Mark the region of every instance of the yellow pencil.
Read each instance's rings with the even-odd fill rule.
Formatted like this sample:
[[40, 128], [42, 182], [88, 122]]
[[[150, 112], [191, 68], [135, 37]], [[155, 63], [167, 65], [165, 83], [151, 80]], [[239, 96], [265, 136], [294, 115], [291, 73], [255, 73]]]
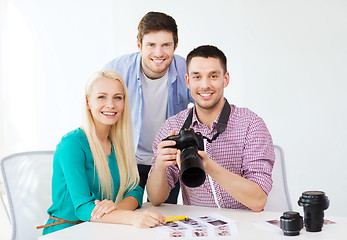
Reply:
[[187, 216], [175, 216], [171, 217], [165, 217], [163, 218], [167, 221], [165, 222], [170, 222], [183, 220], [187, 220], [190, 218]]

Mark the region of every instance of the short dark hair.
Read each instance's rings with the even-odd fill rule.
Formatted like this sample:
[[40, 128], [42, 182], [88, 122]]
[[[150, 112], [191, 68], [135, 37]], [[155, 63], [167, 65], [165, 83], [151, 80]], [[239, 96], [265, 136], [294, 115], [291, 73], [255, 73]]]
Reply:
[[203, 45], [193, 49], [187, 56], [186, 61], [187, 71], [192, 58], [197, 57], [209, 58], [210, 57], [219, 59], [225, 74], [227, 71], [227, 59], [225, 55], [221, 50], [214, 46], [210, 45]]
[[149, 33], [153, 31], [159, 31], [163, 30], [165, 31], [172, 32], [175, 48], [178, 41], [178, 31], [176, 23], [174, 19], [170, 16], [164, 13], [158, 12], [148, 12], [140, 21], [138, 27], [138, 32], [137, 39], [140, 44], [142, 44], [142, 42], [144, 35]]

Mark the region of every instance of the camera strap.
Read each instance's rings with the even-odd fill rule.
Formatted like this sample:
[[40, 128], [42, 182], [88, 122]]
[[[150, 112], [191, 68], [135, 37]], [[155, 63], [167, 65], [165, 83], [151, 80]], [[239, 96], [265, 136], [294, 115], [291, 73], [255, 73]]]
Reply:
[[[213, 139], [208, 139], [207, 137], [203, 136], [209, 143], [212, 143], [219, 135], [225, 131], [230, 114], [231, 110], [231, 108], [226, 98], [225, 99], [224, 97], [225, 101], [223, 108], [221, 112], [220, 117], [216, 125], [216, 127], [217, 133], [211, 138]], [[190, 128], [190, 126], [192, 123], [193, 112], [194, 108], [192, 108], [181, 130]]]

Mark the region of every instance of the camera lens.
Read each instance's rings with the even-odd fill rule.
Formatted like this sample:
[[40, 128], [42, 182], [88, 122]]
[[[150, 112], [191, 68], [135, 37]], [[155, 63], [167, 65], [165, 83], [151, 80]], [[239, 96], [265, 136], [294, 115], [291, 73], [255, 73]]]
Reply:
[[285, 236], [294, 236], [299, 235], [300, 231], [303, 227], [303, 219], [298, 212], [289, 211], [282, 214], [284, 215], [280, 217], [280, 227], [283, 231]]
[[312, 232], [318, 232], [322, 230], [324, 219], [324, 210], [326, 210], [329, 206], [329, 201], [327, 197], [324, 192], [320, 191], [305, 191], [307, 192], [303, 192], [301, 197], [300, 197], [298, 202], [299, 206], [303, 206], [304, 210], [304, 220], [305, 226], [307, 231]]
[[193, 147], [189, 147], [182, 150], [181, 159], [181, 177], [183, 184], [184, 184], [189, 187], [197, 187], [203, 184], [205, 180], [206, 177], [203, 164], [202, 163], [200, 156], [198, 154], [197, 148]]

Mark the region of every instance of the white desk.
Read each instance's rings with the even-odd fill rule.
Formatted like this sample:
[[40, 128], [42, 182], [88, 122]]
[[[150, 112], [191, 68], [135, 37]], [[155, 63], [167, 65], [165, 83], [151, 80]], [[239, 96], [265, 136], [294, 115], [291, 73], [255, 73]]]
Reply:
[[[257, 213], [250, 211], [227, 209], [222, 209], [199, 207], [178, 205], [164, 204], [158, 207], [154, 207], [149, 203], [145, 203], [143, 207], [139, 211], [147, 209], [161, 212], [165, 216], [187, 215], [191, 217], [196, 217], [204, 215], [217, 214], [221, 215], [236, 221], [239, 234], [235, 237], [229, 239], [242, 239], [253, 240], [272, 239], [276, 240], [281, 239], [304, 239], [327, 240], [338, 240], [346, 239], [347, 225], [347, 218], [341, 217], [332, 219], [327, 217], [330, 220], [334, 220], [338, 222], [337, 224], [324, 225], [322, 232], [314, 233], [307, 232], [304, 227], [300, 232], [300, 235], [294, 237], [284, 236], [282, 230], [264, 222], [271, 219], [279, 219], [282, 213], [276, 212], [263, 212]], [[117, 240], [122, 239], [126, 240], [137, 239], [148, 239], [153, 240], [157, 238], [156, 229], [143, 229], [125, 225], [86, 222], [81, 224], [40, 237], [39, 240], [68, 240], [72, 239], [95, 240]], [[218, 238], [222, 240], [227, 238]]]

